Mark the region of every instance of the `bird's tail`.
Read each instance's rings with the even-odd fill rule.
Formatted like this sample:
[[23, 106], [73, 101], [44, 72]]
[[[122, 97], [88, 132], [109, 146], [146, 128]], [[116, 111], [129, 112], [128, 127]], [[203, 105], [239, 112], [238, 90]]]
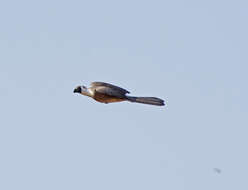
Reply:
[[131, 102], [141, 103], [146, 104], [160, 106], [164, 106], [165, 104], [164, 105], [164, 100], [154, 97], [137, 97], [127, 96], [127, 100]]

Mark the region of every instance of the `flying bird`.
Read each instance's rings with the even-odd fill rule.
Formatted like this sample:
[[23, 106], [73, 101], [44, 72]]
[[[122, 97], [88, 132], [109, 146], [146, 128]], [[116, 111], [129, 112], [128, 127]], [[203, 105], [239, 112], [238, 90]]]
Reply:
[[104, 103], [109, 103], [126, 101], [140, 103], [159, 106], [164, 106], [164, 100], [154, 97], [137, 97], [125, 95], [130, 93], [130, 92], [122, 88], [108, 83], [102, 82], [92, 82], [90, 87], [88, 88], [84, 86], [78, 86], [74, 89], [73, 93], [78, 93], [92, 98], [99, 102]]
[[215, 172], [219, 174], [223, 171], [222, 170], [218, 168], [215, 168], [213, 169], [214, 171]]

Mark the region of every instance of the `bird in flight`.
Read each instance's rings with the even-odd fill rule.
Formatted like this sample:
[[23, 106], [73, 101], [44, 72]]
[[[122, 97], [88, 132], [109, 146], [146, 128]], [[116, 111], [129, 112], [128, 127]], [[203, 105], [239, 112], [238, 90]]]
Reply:
[[104, 103], [110, 103], [126, 101], [139, 103], [153, 105], [160, 106], [164, 106], [164, 100], [154, 97], [139, 97], [129, 96], [125, 94], [131, 93], [130, 92], [122, 88], [108, 83], [100, 82], [93, 82], [89, 88], [88, 88], [84, 86], [78, 86], [74, 89], [73, 93], [78, 93], [92, 98], [99, 102]]

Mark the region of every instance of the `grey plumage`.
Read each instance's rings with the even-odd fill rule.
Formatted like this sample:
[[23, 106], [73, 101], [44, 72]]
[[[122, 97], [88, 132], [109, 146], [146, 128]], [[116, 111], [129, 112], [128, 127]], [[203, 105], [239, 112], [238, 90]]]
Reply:
[[125, 95], [131, 93], [125, 89], [122, 88], [108, 83], [100, 82], [93, 82], [92, 84], [91, 82], [91, 87], [87, 88], [83, 86], [78, 86], [75, 90], [74, 88], [74, 93], [78, 93], [91, 97], [97, 101], [100, 102], [105, 103], [109, 103], [125, 101], [147, 104], [151, 105], [162, 106], [164, 105], [164, 100], [154, 97], [139, 97], [129, 96]]
[[163, 106], [164, 104], [164, 100], [154, 97], [138, 97], [126, 96], [128, 101], [133, 102], [147, 104], [159, 106]]
[[125, 89], [122, 88], [108, 83], [102, 82], [92, 82], [91, 85], [91, 87], [107, 87], [113, 90], [119, 91], [119, 92], [124, 94], [129, 93], [131, 93]]

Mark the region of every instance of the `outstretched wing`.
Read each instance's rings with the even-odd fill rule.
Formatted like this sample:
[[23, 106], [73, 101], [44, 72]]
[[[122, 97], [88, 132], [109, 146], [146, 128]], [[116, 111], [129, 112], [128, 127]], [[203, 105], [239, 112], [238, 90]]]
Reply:
[[108, 83], [100, 82], [93, 82], [92, 81], [91, 86], [97, 89], [101, 89], [101, 91], [106, 91], [106, 95], [107, 93], [111, 93], [112, 94], [117, 92], [118, 93], [124, 95], [127, 93], [131, 93], [125, 89], [122, 88]]

